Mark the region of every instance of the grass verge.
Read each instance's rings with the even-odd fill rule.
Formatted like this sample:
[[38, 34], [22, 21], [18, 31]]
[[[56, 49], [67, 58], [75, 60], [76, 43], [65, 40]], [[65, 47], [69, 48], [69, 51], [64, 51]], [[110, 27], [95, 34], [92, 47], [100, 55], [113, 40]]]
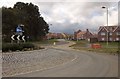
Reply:
[[37, 46], [39, 46], [44, 45], [42, 46], [47, 45], [53, 45], [54, 42], [60, 42], [56, 39], [52, 39], [48, 40], [44, 40], [35, 42], [32, 43], [35, 44]]
[[69, 46], [75, 49], [87, 51], [94, 52], [104, 53], [113, 54], [120, 54], [119, 46], [117, 45], [119, 45], [118, 42], [109, 42], [108, 46], [107, 47], [105, 42], [99, 42], [100, 45], [101, 43], [102, 48], [99, 48], [95, 49], [90, 47], [92, 46], [88, 47], [87, 48], [87, 44], [91, 45], [91, 44], [85, 41], [80, 41], [76, 42], [75, 40], [76, 44]]

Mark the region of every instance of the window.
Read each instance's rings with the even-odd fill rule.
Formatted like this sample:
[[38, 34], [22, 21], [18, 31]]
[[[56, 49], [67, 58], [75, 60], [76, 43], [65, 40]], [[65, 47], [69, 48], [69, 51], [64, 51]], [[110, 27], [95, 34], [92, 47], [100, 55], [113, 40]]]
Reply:
[[120, 32], [116, 32], [116, 35], [120, 35]]
[[112, 38], [109, 38], [110, 41], [112, 41]]
[[102, 38], [102, 41], [106, 40], [104, 39], [106, 38]]
[[118, 39], [120, 38], [116, 38], [116, 41], [120, 40]]
[[112, 35], [112, 32], [110, 32], [109, 35]]
[[105, 32], [101, 32], [101, 35], [105, 35]]

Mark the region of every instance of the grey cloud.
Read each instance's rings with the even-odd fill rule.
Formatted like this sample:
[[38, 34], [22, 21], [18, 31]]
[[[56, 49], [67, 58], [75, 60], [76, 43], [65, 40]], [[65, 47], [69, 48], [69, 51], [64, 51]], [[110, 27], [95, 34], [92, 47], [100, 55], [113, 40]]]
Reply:
[[[115, 11], [117, 11], [117, 5], [116, 7], [117, 2], [104, 2], [108, 0], [105, 0], [101, 2], [100, 1], [98, 2], [79, 2], [79, 1], [77, 2], [73, 2], [78, 0], [70, 1], [72, 2], [66, 2], [69, 0], [59, 0], [51, 2], [52, 1], [48, 2], [43, 1], [43, 2], [36, 0], [31, 0], [31, 2], [32, 2], [39, 6], [41, 15], [45, 18], [44, 19], [49, 23], [47, 24], [52, 24], [52, 26], [50, 26], [50, 31], [57, 32], [61, 32], [74, 33], [72, 32], [78, 29], [85, 30], [87, 28], [93, 31], [97, 31], [97, 30], [99, 26], [104, 24], [104, 21], [103, 21], [106, 16], [106, 14], [105, 16], [106, 10], [104, 10], [100, 7], [102, 6], [106, 6], [110, 8], [113, 6], [115, 6], [115, 8], [113, 10], [109, 11], [110, 17], [112, 16], [112, 12]], [[61, 23], [57, 23], [59, 22], [61, 21]], [[8, 3], [11, 5], [13, 4]], [[120, 14], [120, 9], [119, 12]], [[88, 0], [84, 0], [86, 1]], [[63, 13], [63, 15], [61, 14]], [[63, 9], [63, 12], [62, 11]], [[119, 23], [120, 25], [120, 22]]]
[[[51, 26], [50, 27], [50, 31], [57, 32], [62, 32], [73, 33], [73, 30], [82, 29], [80, 30], [85, 29], [87, 28], [92, 30], [93, 31], [97, 31], [98, 27], [103, 24], [103, 21], [95, 21], [98, 23], [94, 24], [91, 22], [93, 18], [97, 16], [101, 17], [104, 16], [104, 13], [107, 12], [100, 7], [105, 6], [110, 7], [116, 4], [115, 2], [87, 2], [73, 3], [75, 2], [71, 3], [72, 2], [66, 3], [51, 2], [47, 3], [38, 3], [40, 7], [40, 11], [43, 16], [44, 18], [45, 16], [45, 20], [50, 24], [54, 24]], [[63, 23], [58, 23], [58, 21], [60, 21]], [[114, 9], [115, 11], [118, 9]], [[63, 15], [62, 13], [63, 10]], [[47, 20], [50, 19], [52, 20]]]

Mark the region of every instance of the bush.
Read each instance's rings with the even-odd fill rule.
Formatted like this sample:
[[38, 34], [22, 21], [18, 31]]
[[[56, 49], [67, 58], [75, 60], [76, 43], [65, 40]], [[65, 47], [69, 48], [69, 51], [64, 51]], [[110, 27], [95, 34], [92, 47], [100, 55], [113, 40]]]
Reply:
[[22, 44], [21, 44], [23, 48], [34, 48], [36, 46], [34, 44], [28, 43], [24, 43]]
[[34, 49], [35, 47], [35, 45], [31, 43], [23, 43], [19, 44], [13, 43], [15, 44], [7, 43], [3, 43], [2, 46], [2, 50], [3, 52], [14, 51], [20, 50], [21, 51], [25, 49], [32, 48]]

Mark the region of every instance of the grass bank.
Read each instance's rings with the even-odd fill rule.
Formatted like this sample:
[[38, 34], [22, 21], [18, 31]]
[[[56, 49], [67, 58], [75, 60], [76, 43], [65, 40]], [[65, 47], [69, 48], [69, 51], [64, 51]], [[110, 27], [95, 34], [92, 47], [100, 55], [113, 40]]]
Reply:
[[[94, 52], [104, 53], [115, 54], [119, 54], [120, 52], [118, 44], [119, 46], [120, 44], [119, 45], [120, 41], [119, 43], [117, 42], [109, 42], [107, 46], [106, 43], [107, 42], [97, 42], [103, 47], [101, 48], [96, 48], [98, 49], [91, 48], [91, 44], [89, 42], [83, 40], [79, 41], [73, 41], [77, 43], [76, 44], [69, 46], [75, 49], [87, 51]], [[89, 46], [88, 47], [88, 45], [89, 45]]]

